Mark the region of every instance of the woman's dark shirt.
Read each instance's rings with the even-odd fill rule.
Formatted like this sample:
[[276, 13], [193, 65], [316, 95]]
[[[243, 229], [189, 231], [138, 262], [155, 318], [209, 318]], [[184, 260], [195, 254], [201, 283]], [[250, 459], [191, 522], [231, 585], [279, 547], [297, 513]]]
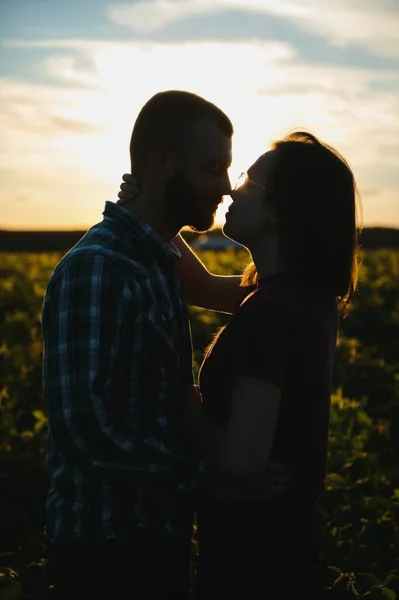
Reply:
[[325, 488], [326, 459], [329, 430], [329, 417], [334, 357], [338, 330], [338, 308], [335, 296], [319, 288], [314, 282], [289, 274], [280, 274], [261, 280], [257, 290], [247, 298], [230, 320], [201, 366], [199, 380], [206, 416], [222, 424], [226, 424], [230, 416], [233, 381], [240, 376], [250, 376], [277, 385], [282, 393], [278, 420], [270, 460], [284, 464], [289, 468], [292, 482], [288, 489], [263, 506], [262, 513], [266, 509], [269, 514], [288, 514], [297, 506], [307, 505], [322, 494]]

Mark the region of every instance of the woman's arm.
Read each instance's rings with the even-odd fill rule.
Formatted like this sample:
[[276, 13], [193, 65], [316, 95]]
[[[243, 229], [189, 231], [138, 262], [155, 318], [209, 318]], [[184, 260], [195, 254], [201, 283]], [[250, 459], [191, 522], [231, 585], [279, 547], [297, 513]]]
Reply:
[[199, 389], [195, 385], [188, 388], [183, 407], [183, 417], [187, 432], [193, 445], [204, 458], [211, 469], [216, 469], [239, 484], [252, 486], [264, 480], [270, 458], [270, 454], [273, 443], [281, 399], [281, 390], [275, 385], [254, 377], [240, 376], [233, 385], [231, 417], [225, 428], [207, 419], [203, 412]]
[[204, 264], [180, 235], [178, 235], [172, 241], [179, 250], [181, 254], [181, 258], [175, 261], [175, 273], [180, 282], [183, 296], [187, 304], [203, 308], [233, 314], [245, 297], [254, 290], [254, 287], [240, 287], [241, 276], [222, 276], [210, 273]]
[[281, 398], [281, 389], [275, 385], [258, 378], [243, 375], [236, 379], [233, 386], [232, 395], [231, 415], [228, 423], [226, 445], [226, 460], [229, 470], [238, 477], [248, 475], [256, 479], [265, 473], [272, 449], [280, 406]]
[[[172, 241], [181, 253], [181, 260], [176, 260], [175, 272], [180, 282], [184, 299], [188, 304], [207, 309], [232, 314], [248, 294], [254, 290], [254, 286], [247, 287], [240, 287], [241, 276], [221, 276], [210, 273], [202, 262], [179, 234]], [[133, 201], [139, 193], [137, 182], [131, 174], [123, 174], [123, 182], [120, 186], [119, 199], [117, 203], [123, 205], [128, 201]]]

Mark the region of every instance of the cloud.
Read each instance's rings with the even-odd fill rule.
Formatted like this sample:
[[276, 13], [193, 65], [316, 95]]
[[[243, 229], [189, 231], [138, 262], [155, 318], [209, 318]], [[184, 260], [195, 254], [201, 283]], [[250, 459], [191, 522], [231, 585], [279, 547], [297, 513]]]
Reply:
[[1, 184], [0, 193], [1, 214], [0, 219], [0, 228], [35, 229], [84, 229], [101, 220], [106, 199], [116, 200], [116, 189], [105, 179], [99, 175], [95, 177], [91, 174], [79, 168], [60, 167], [56, 170], [48, 168], [30, 169], [22, 165], [17, 172], [11, 172], [7, 169], [0, 169]]
[[[314, 0], [280, 0], [274, 3], [269, 0], [265, 3], [275, 13], [295, 21], [297, 25], [322, 37], [326, 37], [332, 43], [338, 45], [357, 45], [373, 51], [377, 54], [391, 58], [399, 58], [399, 50], [398, 46], [399, 16], [397, 8], [383, 1], [377, 2], [370, 0], [335, 0], [334, 2]], [[264, 0], [258, 0], [260, 5]]]
[[2, 166], [12, 169], [21, 165], [28, 165], [32, 168], [58, 168], [74, 161], [73, 152], [68, 151], [68, 146], [87, 145], [88, 141], [94, 144], [96, 139], [104, 133], [104, 123], [95, 120], [95, 109], [90, 116], [88, 110], [83, 116], [79, 109], [79, 102], [96, 103], [92, 92], [55, 85], [45, 85], [16, 82], [8, 79], [0, 79], [0, 93], [2, 100], [0, 115], [0, 156]]
[[378, 55], [395, 59], [399, 58], [399, 13], [394, 5], [388, 2], [375, 2], [371, 0], [336, 0], [332, 3], [328, 0], [247, 0], [203, 0], [153, 0], [126, 4], [111, 4], [106, 7], [107, 16], [113, 23], [130, 28], [140, 36], [149, 36], [155, 33], [160, 34], [171, 25], [204, 15], [213, 15], [235, 11], [257, 15], [270, 15], [295, 24], [298, 28], [326, 39], [336, 46], [352, 45], [361, 47]]
[[294, 65], [288, 64], [270, 74], [268, 82], [258, 89], [258, 93], [265, 98], [269, 105], [284, 113], [284, 121], [291, 127], [297, 127], [307, 123], [312, 125], [322, 135], [347, 151], [355, 163], [364, 167], [383, 161], [385, 165], [399, 166], [398, 142], [399, 138], [399, 97], [386, 89], [384, 84], [391, 82], [396, 74], [391, 71], [356, 70], [339, 67], [324, 69], [316, 66]]
[[65, 133], [63, 132], [74, 134], [89, 134], [103, 132], [105, 128], [99, 125], [91, 124], [87, 122], [76, 119], [67, 118], [60, 116], [51, 116], [51, 127], [52, 131], [56, 133], [58, 132]]
[[[393, 69], [356, 69], [343, 66], [328, 69], [300, 61], [294, 47], [288, 43], [260, 42], [164, 44], [139, 41], [119, 43], [77, 40], [46, 40], [34, 45], [54, 50], [41, 65], [53, 79], [53, 84], [30, 84], [4, 79], [0, 82], [2, 99], [0, 132], [3, 151], [0, 157], [4, 172], [0, 182], [1, 199], [30, 197], [31, 212], [24, 211], [24, 218], [36, 222], [39, 212], [59, 226], [60, 220], [84, 223], [96, 222], [105, 197], [115, 197], [121, 176], [128, 168], [128, 143], [133, 123], [141, 107], [151, 95], [162, 89], [186, 89], [204, 96], [224, 109], [235, 123], [233, 178], [267, 148], [269, 141], [299, 127], [310, 130], [340, 150], [352, 165], [364, 196], [365, 221], [374, 223], [383, 218], [399, 220], [394, 200], [399, 194], [399, 182], [395, 178], [399, 165], [399, 98], [388, 90], [396, 75]], [[16, 210], [8, 208], [7, 220], [18, 223]], [[26, 182], [21, 180], [21, 168], [28, 173]]]
[[[95, 66], [86, 58], [92, 54], [84, 44], [79, 43], [79, 45], [74, 47], [76, 51], [75, 54], [64, 55], [54, 54], [47, 57], [42, 64], [42, 68], [46, 75], [54, 80], [62, 80], [65, 84], [80, 85], [87, 87], [96, 87], [98, 83], [95, 71]], [[42, 47], [39, 42], [32, 46], [32, 48]], [[53, 50], [57, 48], [57, 44], [49, 47]], [[60, 45], [63, 50], [68, 49], [68, 46]], [[84, 65], [82, 68], [82, 62]]]
[[211, 13], [220, 9], [217, 2], [212, 3], [212, 0], [193, 0], [189, 1], [161, 0], [156, 0], [148, 2], [139, 2], [132, 4], [120, 4], [110, 5], [106, 7], [106, 14], [110, 20], [120, 26], [129, 27], [138, 33], [148, 34], [159, 31], [172, 23], [178, 22], [190, 17], [197, 16], [204, 13]]
[[7, 103], [3, 110], [3, 118], [7, 119], [7, 124], [8, 128], [13, 127], [14, 131], [22, 131], [26, 134], [30, 132], [37, 132], [45, 136], [55, 136], [67, 134], [74, 135], [78, 134], [83, 135], [102, 132], [105, 129], [100, 124], [92, 124], [82, 120], [64, 117], [60, 115], [51, 114], [43, 110], [43, 106], [22, 99], [18, 102], [11, 103]]

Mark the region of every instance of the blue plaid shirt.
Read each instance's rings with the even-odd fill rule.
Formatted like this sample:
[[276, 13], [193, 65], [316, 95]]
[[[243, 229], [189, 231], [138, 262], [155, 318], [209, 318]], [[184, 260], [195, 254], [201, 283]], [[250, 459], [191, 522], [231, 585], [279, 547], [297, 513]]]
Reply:
[[179, 397], [184, 386], [193, 383], [191, 338], [188, 315], [172, 266], [179, 253], [174, 246], [166, 242], [148, 225], [119, 205], [107, 201], [103, 221], [92, 227], [58, 264], [51, 276], [43, 304], [42, 327], [44, 341], [43, 384], [49, 427], [47, 461], [50, 483], [47, 505], [46, 538], [50, 542], [60, 539], [128, 537], [138, 527], [179, 537], [190, 535], [193, 520], [192, 494], [204, 464], [179, 437]]

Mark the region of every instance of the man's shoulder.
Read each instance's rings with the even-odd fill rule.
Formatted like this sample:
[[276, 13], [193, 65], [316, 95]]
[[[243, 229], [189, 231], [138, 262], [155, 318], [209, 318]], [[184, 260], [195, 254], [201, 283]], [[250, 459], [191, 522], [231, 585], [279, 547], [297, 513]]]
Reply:
[[112, 273], [126, 279], [131, 282], [138, 282], [146, 276], [146, 268], [136, 256], [135, 258], [134, 251], [130, 254], [122, 247], [108, 245], [103, 238], [97, 235], [95, 228], [92, 228], [82, 239], [65, 254], [56, 266], [51, 277], [51, 281], [64, 276], [68, 271], [72, 270], [77, 274], [90, 272], [94, 273]]

